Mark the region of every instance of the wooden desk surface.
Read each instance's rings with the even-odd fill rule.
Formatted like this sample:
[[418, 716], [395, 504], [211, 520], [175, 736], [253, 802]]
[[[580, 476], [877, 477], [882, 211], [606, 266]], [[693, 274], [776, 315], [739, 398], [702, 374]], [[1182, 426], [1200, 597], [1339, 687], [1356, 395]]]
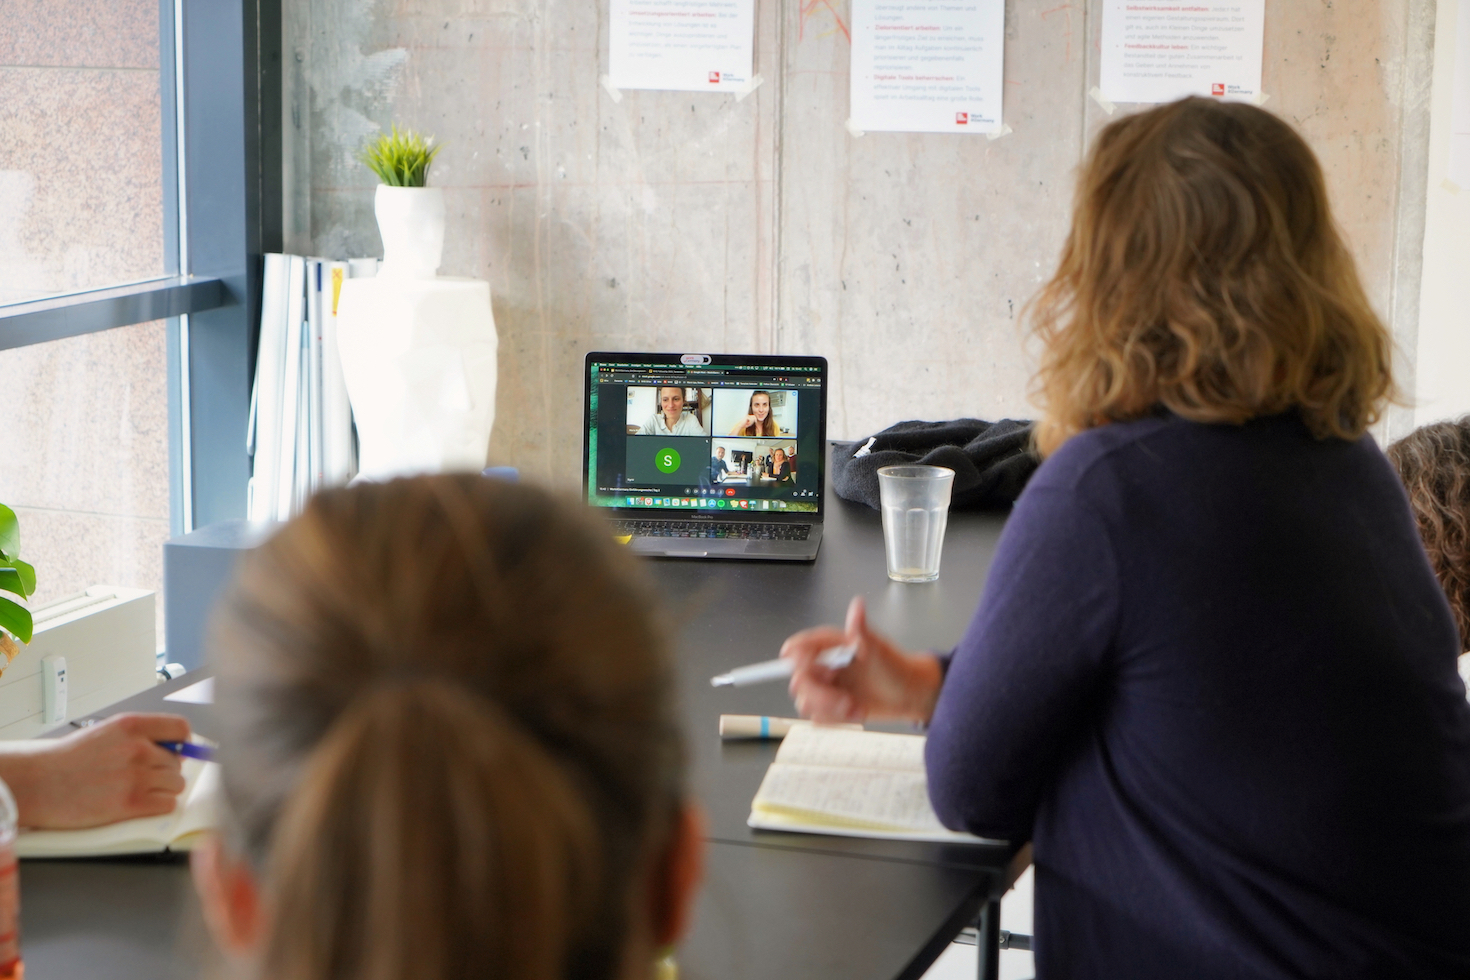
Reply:
[[[911, 980], [920, 976], [999, 885], [1009, 849], [881, 841], [755, 831], [744, 825], [751, 799], [775, 750], [775, 743], [722, 743], [716, 734], [719, 713], [790, 715], [792, 707], [783, 685], [713, 690], [708, 678], [733, 666], [773, 657], [786, 635], [810, 624], [841, 621], [852, 594], [865, 595], [873, 624], [910, 648], [944, 648], [956, 642], [975, 606], [1003, 519], [1002, 515], [951, 514], [940, 581], [920, 586], [887, 581], [878, 513], [828, 496], [827, 532], [815, 564], [652, 560], [651, 573], [681, 628], [678, 645], [692, 787], [708, 809], [710, 821], [708, 872], [692, 932], [678, 954], [681, 976], [698, 980], [734, 980], [800, 977], [806, 980]], [[22, 863], [22, 941], [29, 975], [35, 978], [196, 978], [207, 949], [186, 865], [180, 860], [143, 859]], [[211, 735], [210, 707], [161, 701], [166, 693], [199, 679], [196, 673], [136, 696], [108, 710], [165, 710], [185, 714], [202, 733]]]

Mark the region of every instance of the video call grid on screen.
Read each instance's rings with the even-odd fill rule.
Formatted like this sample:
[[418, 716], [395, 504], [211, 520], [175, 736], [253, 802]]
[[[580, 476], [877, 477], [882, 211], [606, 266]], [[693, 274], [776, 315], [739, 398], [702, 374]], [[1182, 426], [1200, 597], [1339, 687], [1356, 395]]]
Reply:
[[820, 443], [823, 368], [809, 365], [727, 363], [696, 366], [589, 360], [587, 475], [588, 501], [595, 506], [643, 511], [772, 516], [819, 512], [823, 448]]

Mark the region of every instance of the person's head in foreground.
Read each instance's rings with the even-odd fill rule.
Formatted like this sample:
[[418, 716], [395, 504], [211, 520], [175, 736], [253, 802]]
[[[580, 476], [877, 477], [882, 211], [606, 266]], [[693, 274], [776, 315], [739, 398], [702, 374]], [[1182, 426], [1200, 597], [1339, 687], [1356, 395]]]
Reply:
[[1036, 388], [1045, 409], [1037, 427], [1037, 448], [1048, 454], [1081, 429], [1144, 416], [1162, 408], [1197, 422], [1234, 423], [1296, 409], [1316, 437], [1357, 438], [1372, 424], [1392, 390], [1389, 335], [1368, 303], [1349, 252], [1332, 218], [1321, 168], [1309, 147], [1288, 124], [1254, 105], [1190, 98], [1116, 121], [1104, 128], [1078, 181], [1072, 227], [1057, 270], [1032, 307], [1032, 326], [1043, 347]]
[[1386, 452], [1406, 486], [1411, 507], [1427, 554], [1454, 613], [1463, 649], [1470, 634], [1470, 415], [1455, 421], [1444, 421], [1423, 426], [1391, 445]]
[[467, 475], [416, 478], [322, 493], [292, 522], [245, 560], [213, 623], [224, 804], [221, 836], [195, 852], [195, 877], [216, 942], [246, 975], [277, 980], [434, 980], [488, 976], [542, 980], [649, 977], [660, 952], [680, 935], [698, 875], [700, 831], [681, 782], [682, 756], [665, 638], [634, 562], [579, 512], [532, 488]]

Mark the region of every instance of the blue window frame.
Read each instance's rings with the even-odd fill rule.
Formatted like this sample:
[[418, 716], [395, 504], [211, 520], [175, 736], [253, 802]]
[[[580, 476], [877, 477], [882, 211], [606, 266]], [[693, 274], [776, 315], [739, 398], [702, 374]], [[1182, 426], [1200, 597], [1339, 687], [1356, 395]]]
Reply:
[[259, 312], [262, 253], [281, 250], [282, 221], [281, 124], [281, 0], [160, 0], [160, 60], [166, 276], [114, 287], [60, 295], [0, 307], [0, 350], [168, 318], [171, 520], [175, 534], [218, 520], [243, 517], [249, 466], [245, 438]]

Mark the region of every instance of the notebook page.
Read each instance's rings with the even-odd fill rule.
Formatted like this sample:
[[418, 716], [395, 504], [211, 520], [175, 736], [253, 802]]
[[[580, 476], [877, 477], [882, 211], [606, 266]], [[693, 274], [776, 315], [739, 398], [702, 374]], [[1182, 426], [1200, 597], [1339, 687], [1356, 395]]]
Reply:
[[1007, 845], [1006, 841], [978, 837], [967, 833], [947, 830], [942, 832], [886, 830], [863, 826], [840, 826], [832, 823], [814, 824], [800, 817], [787, 816], [779, 812], [767, 810], [753, 810], [746, 824], [755, 829], [870, 839], [949, 843]]
[[811, 823], [907, 832], [948, 833], [930, 807], [925, 776], [921, 773], [834, 768], [776, 763], [770, 766], [752, 805], [753, 810], [804, 818]]
[[199, 833], [214, 829], [218, 824], [218, 803], [220, 791], [220, 770], [217, 762], [200, 763], [202, 767], [197, 778], [182, 797], [182, 802], [177, 813], [178, 819], [169, 845], [174, 849], [185, 849]]
[[926, 738], [918, 735], [892, 734], [812, 725], [794, 726], [784, 738], [775, 758], [776, 764], [785, 764], [883, 770], [918, 774], [922, 779], [925, 769], [923, 755]]
[[73, 857], [147, 853], [163, 851], [175, 839], [188, 802], [206, 770], [217, 770], [217, 764], [185, 758], [181, 767], [186, 783], [185, 790], [179, 795], [180, 802], [172, 812], [159, 816], [127, 820], [99, 827], [77, 830], [45, 830], [23, 831], [17, 839], [17, 854], [23, 858], [48, 857]]

